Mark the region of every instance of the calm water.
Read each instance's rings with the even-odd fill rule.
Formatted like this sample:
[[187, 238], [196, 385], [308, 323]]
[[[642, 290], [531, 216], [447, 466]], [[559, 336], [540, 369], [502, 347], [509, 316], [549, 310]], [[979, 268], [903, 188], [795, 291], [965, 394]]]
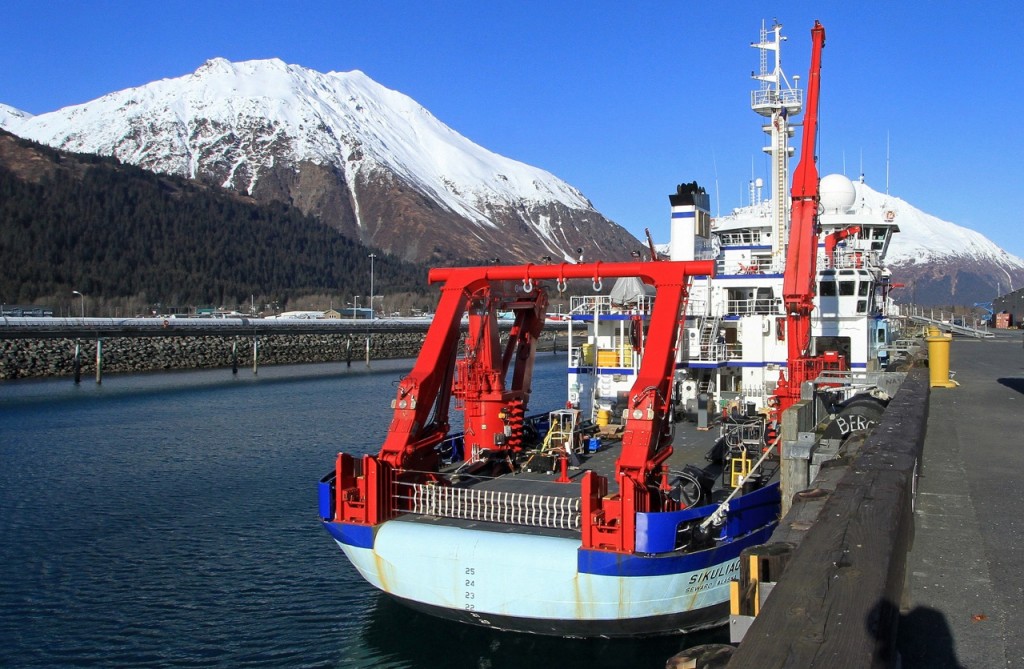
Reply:
[[[106, 377], [101, 387], [86, 379], [77, 387], [68, 379], [0, 383], [0, 667], [104, 666], [265, 667], [660, 667], [676, 651], [698, 643], [723, 642], [723, 633], [635, 642], [565, 640], [495, 632], [442, 621], [404, 609], [361, 581], [317, 520], [316, 482], [332, 465], [336, 451], [376, 452], [387, 428], [395, 383], [409, 369], [410, 362], [378, 362], [370, 372], [362, 365], [264, 367], [257, 376], [223, 370]], [[543, 356], [535, 375], [534, 407], [557, 406], [565, 395], [564, 361]]]

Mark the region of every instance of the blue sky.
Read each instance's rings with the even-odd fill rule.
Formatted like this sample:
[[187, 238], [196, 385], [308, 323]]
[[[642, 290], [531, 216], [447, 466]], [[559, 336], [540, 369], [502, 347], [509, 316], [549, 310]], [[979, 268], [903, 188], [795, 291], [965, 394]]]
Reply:
[[828, 32], [823, 61], [819, 152], [821, 174], [844, 171], [854, 179], [862, 171], [876, 190], [886, 189], [886, 146], [889, 142], [889, 192], [940, 218], [980, 231], [1012, 254], [1024, 257], [1024, 192], [1018, 175], [1024, 144], [1021, 113], [1024, 108], [1024, 12], [1011, 2], [846, 2], [842, 3], [654, 2], [462, 1], [208, 2], [164, 1], [64, 2], [8, 0], [0, 24], [0, 101], [37, 115], [129, 87], [189, 73], [213, 56], [242, 60], [273, 57], [321, 71], [361, 69], [378, 82], [412, 97], [457, 131], [493, 151], [547, 169], [580, 189], [602, 213], [639, 235], [649, 226], [658, 241], [667, 239], [668, 195], [679, 182], [696, 180], [710, 190], [715, 214], [745, 203], [750, 174], [767, 175], [758, 116], [748, 108], [758, 50], [750, 48], [764, 19], [784, 24], [783, 69], [806, 80], [811, 26], [819, 18]]

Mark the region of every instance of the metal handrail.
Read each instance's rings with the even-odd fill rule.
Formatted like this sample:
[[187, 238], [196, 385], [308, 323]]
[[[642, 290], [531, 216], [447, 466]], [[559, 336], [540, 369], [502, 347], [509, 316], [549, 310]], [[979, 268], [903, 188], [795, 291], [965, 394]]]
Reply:
[[396, 486], [396, 498], [407, 500], [409, 512], [422, 515], [556, 529], [581, 530], [581, 498], [493, 490], [482, 488], [399, 482]]

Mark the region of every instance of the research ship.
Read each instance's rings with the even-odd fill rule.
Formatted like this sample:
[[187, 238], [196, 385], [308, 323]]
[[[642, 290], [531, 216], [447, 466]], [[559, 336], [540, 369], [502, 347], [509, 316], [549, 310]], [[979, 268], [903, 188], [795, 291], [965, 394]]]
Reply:
[[[713, 261], [643, 262], [471, 267], [431, 270], [430, 282], [442, 284], [440, 301], [414, 369], [398, 384], [393, 419], [378, 455], [338, 454], [334, 469], [320, 481], [319, 500], [322, 523], [366, 581], [409, 606], [436, 615], [496, 629], [576, 637], [611, 637], [668, 634], [721, 624], [727, 617], [729, 583], [736, 575], [740, 550], [765, 542], [778, 522], [780, 495], [769, 466], [721, 484], [727, 472], [682, 461], [671, 403], [671, 388], [689, 279], [714, 273]], [[581, 279], [595, 284], [635, 276], [654, 291], [637, 354], [638, 363], [626, 410], [603, 425], [588, 420], [575, 402], [534, 415], [528, 410], [537, 342], [546, 320], [548, 286], [555, 290]], [[498, 313], [515, 314], [505, 343], [500, 339]], [[462, 411], [463, 432], [450, 433], [450, 407]], [[468, 314], [468, 332], [461, 344], [462, 314]], [[695, 459], [705, 465], [702, 448]]]
[[[821, 181], [813, 168], [794, 179], [792, 214], [782, 205], [712, 221], [706, 195], [695, 183], [671, 196], [672, 239], [667, 260], [653, 246], [649, 260], [433, 269], [428, 276], [442, 294], [419, 357], [392, 399], [393, 417], [379, 454], [356, 456], [342, 452], [319, 484], [319, 515], [324, 526], [366, 582], [416, 610], [493, 629], [573, 637], [633, 637], [680, 633], [723, 624], [728, 620], [730, 584], [739, 574], [740, 551], [767, 541], [780, 519], [777, 421], [811, 373], [883, 365], [885, 275], [879, 264], [895, 224], [856, 208], [856, 193], [834, 178]], [[548, 295], [580, 280], [591, 284], [593, 296], [572, 299], [566, 404], [535, 413], [530, 404], [537, 342], [547, 321]], [[788, 118], [799, 110], [799, 92], [783, 86], [777, 60], [774, 81], [754, 93], [755, 109], [769, 117], [780, 185], [786, 182]], [[825, 31], [815, 24], [810, 89], [815, 97]], [[779, 26], [762, 33], [762, 52], [779, 49]], [[451, 430], [451, 411], [461, 411], [462, 432]], [[498, 316], [513, 316], [503, 337]], [[813, 163], [813, 152], [805, 149], [800, 164]]]

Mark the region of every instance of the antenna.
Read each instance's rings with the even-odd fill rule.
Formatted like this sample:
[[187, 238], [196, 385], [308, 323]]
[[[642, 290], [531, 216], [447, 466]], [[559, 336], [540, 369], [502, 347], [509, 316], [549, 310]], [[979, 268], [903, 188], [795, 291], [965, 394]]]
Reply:
[[889, 187], [890, 165], [890, 134], [888, 130], [887, 131], [886, 161], [886, 190], [885, 190], [887, 197], [889, 194]]
[[751, 109], [766, 119], [762, 129], [769, 137], [769, 145], [763, 148], [770, 162], [770, 185], [768, 190], [772, 206], [769, 212], [773, 226], [772, 251], [773, 263], [778, 264], [785, 255], [786, 234], [789, 224], [788, 194], [789, 176], [788, 162], [790, 153], [789, 140], [794, 117], [801, 112], [803, 105], [803, 96], [799, 86], [799, 77], [793, 76], [794, 85], [790, 84], [781, 67], [781, 43], [786, 39], [781, 35], [782, 25], [776, 20], [769, 29], [763, 21], [758, 42], [750, 44], [759, 51], [759, 71], [752, 73], [752, 78], [758, 82], [758, 88], [751, 93]]
[[717, 166], [717, 162], [715, 152], [712, 147], [712, 152], [713, 166], [715, 174], [715, 186], [716, 208], [716, 212], [715, 216], [716, 218], [720, 217], [720, 206], [719, 187]]
[[750, 205], [755, 205], [757, 204], [755, 196], [755, 183], [754, 181], [755, 177], [754, 158], [752, 154], [751, 159], [751, 175], [749, 184], [750, 186], [748, 195], [750, 199]]

